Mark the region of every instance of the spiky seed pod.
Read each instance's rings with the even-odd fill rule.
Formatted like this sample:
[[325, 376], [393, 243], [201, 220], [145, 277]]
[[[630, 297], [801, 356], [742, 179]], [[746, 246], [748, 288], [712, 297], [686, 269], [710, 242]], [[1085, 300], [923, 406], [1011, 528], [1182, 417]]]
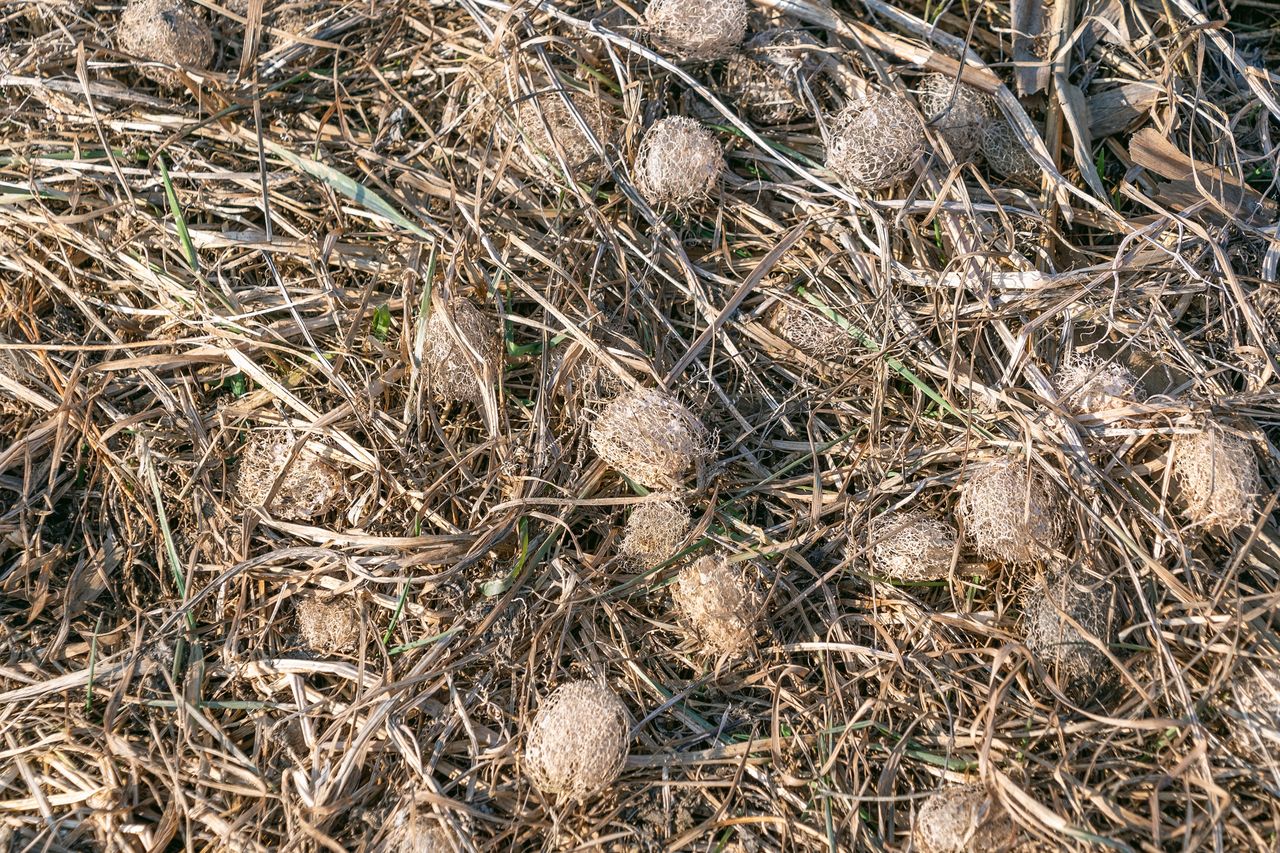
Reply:
[[581, 800], [602, 790], [614, 782], [622, 771], [629, 749], [629, 727], [624, 705], [607, 685], [593, 680], [581, 680], [562, 685], [543, 702], [528, 733], [525, 755], [525, 767], [534, 785], [545, 794], [558, 795], [573, 800]]
[[1025, 597], [1022, 625], [1024, 641], [1030, 653], [1053, 678], [1060, 687], [1079, 701], [1089, 698], [1097, 689], [1108, 666], [1108, 659], [1090, 640], [1090, 636], [1106, 644], [1110, 639], [1111, 600], [1109, 586], [1088, 587], [1066, 576], [1039, 582]]
[[983, 135], [988, 125], [999, 116], [993, 97], [973, 87], [958, 83], [949, 75], [931, 74], [922, 81], [919, 97], [921, 109], [925, 117], [943, 136], [957, 161], [966, 162], [974, 158], [981, 148]]
[[705, 201], [718, 185], [724, 166], [723, 149], [715, 135], [698, 121], [683, 116], [674, 116], [659, 120], [647, 131], [637, 153], [634, 170], [637, 189], [652, 204], [660, 208], [690, 209]]
[[1229, 711], [1229, 744], [1243, 757], [1253, 760], [1280, 755], [1280, 679], [1274, 671], [1264, 671], [1251, 674], [1235, 684], [1233, 690], [1235, 707]]
[[691, 632], [707, 653], [718, 656], [735, 656], [747, 652], [753, 644], [761, 615], [762, 597], [754, 568], [743, 564], [732, 564], [722, 556], [704, 556], [680, 571], [672, 588], [673, 604]]
[[977, 783], [944, 788], [931, 795], [920, 808], [915, 823], [915, 840], [922, 853], [967, 853], [971, 851], [997, 853], [1011, 849], [1017, 840], [1016, 827], [1003, 805], [984, 784]]
[[839, 360], [849, 351], [850, 339], [848, 333], [832, 320], [816, 311], [795, 303], [779, 302], [767, 314], [765, 320], [767, 327], [793, 347], [814, 358], [826, 360]]
[[1203, 429], [1191, 435], [1177, 435], [1173, 441], [1171, 451], [1173, 475], [1180, 489], [1183, 515], [1197, 526], [1226, 531], [1255, 522], [1257, 518], [1257, 501], [1263, 493], [1263, 485], [1256, 454], [1247, 440], [1230, 432], [1221, 424], [1209, 420]]
[[747, 33], [749, 9], [744, 0], [651, 0], [645, 11], [644, 24], [650, 38], [657, 47], [678, 60], [687, 61], [711, 60], [726, 56], [741, 44]]
[[1060, 395], [1064, 408], [1076, 414], [1090, 414], [1126, 407], [1140, 400], [1139, 381], [1124, 365], [1117, 362], [1106, 362], [1094, 356], [1072, 356], [1063, 362], [1053, 379], [1053, 384]]
[[870, 538], [871, 542], [870, 555], [873, 569], [880, 575], [901, 581], [914, 582], [944, 579], [949, 575], [957, 533], [951, 524], [918, 511], [887, 512], [874, 519], [871, 525]]
[[281, 480], [270, 506], [264, 507], [272, 514], [283, 519], [301, 521], [314, 519], [328, 510], [342, 491], [343, 478], [340, 472], [321, 459], [308, 447], [304, 447], [290, 463], [296, 441], [292, 437], [263, 430], [254, 432], [240, 455], [235, 478], [234, 491], [239, 503], [245, 506], [263, 506], [276, 480]]
[[1013, 459], [1006, 459], [987, 464], [976, 471], [965, 486], [959, 505], [959, 513], [964, 522], [966, 534], [978, 551], [986, 556], [1013, 563], [1032, 563], [1063, 544], [1060, 502], [1043, 476], [1028, 469], [1027, 464]]
[[982, 137], [982, 149], [985, 160], [992, 171], [1009, 180], [1029, 181], [1040, 177], [1040, 167], [1025, 148], [1011, 126], [1002, 117], [998, 117], [987, 125]]
[[619, 546], [619, 553], [633, 561], [639, 569], [650, 569], [670, 559], [678, 550], [688, 533], [691, 521], [689, 509], [679, 498], [672, 496], [662, 500], [640, 504], [633, 509], [627, 521], [624, 537]]
[[913, 105], [904, 97], [872, 91], [863, 100], [853, 103], [836, 115], [832, 121], [827, 142], [826, 166], [843, 181], [854, 188], [871, 191], [887, 188], [906, 179], [924, 151], [925, 141], [922, 121]]
[[[524, 161], [534, 173], [560, 176], [561, 172], [556, 151], [562, 152], [571, 178], [594, 182], [603, 176], [607, 169], [591, 139], [579, 124], [565, 101], [566, 94], [556, 91], [548, 91], [521, 100], [515, 111], [515, 123], [528, 155]], [[601, 146], [608, 146], [613, 139], [614, 122], [599, 99], [577, 92], [569, 92], [567, 97]]]
[[590, 441], [597, 454], [606, 464], [647, 488], [669, 490], [678, 488], [691, 469], [707, 456], [709, 439], [705, 428], [689, 410], [673, 397], [660, 390], [640, 389], [623, 395], [610, 402], [591, 426]]
[[[214, 43], [211, 30], [186, 0], [130, 0], [119, 20], [115, 35], [116, 46], [119, 51], [150, 61], [199, 70], [208, 69], [214, 58]], [[141, 66], [142, 73], [165, 87], [175, 88], [181, 85], [181, 76], [172, 69], [149, 66]]]
[[[502, 339], [495, 320], [485, 315], [467, 299], [455, 296], [449, 303], [448, 313], [436, 307], [428, 320], [425, 334], [426, 348], [424, 363], [432, 393], [441, 400], [478, 403], [482, 400], [481, 387], [481, 366], [474, 363], [475, 356], [495, 376], [501, 371], [503, 362]], [[448, 314], [452, 315], [452, 324], [456, 331], [451, 330]]]
[[359, 644], [361, 629], [359, 612], [351, 603], [341, 599], [323, 600], [317, 596], [310, 596], [300, 601], [296, 608], [296, 618], [298, 633], [304, 644], [312, 651], [322, 655], [353, 652]]
[[819, 70], [823, 59], [818, 42], [807, 33], [795, 29], [772, 28], [759, 33], [747, 42], [742, 52], [731, 57], [726, 66], [723, 80], [726, 93], [748, 119], [762, 125], [782, 124], [794, 121], [810, 113], [810, 108], [802, 93], [807, 79]]

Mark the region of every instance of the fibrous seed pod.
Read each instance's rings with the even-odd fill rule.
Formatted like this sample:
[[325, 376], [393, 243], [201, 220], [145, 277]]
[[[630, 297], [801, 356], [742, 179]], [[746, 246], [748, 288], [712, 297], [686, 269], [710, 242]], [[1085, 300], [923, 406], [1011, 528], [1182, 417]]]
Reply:
[[870, 534], [870, 555], [872, 567], [876, 573], [895, 580], [910, 582], [931, 581], [945, 578], [949, 575], [957, 533], [952, 525], [940, 519], [918, 511], [888, 512], [872, 520]]
[[718, 656], [736, 656], [746, 653], [752, 647], [761, 616], [762, 596], [754, 567], [744, 564], [732, 564], [723, 556], [703, 556], [680, 571], [672, 588], [673, 603], [695, 638], [707, 653]]
[[666, 392], [641, 388], [622, 395], [609, 403], [590, 427], [590, 441], [597, 454], [606, 464], [647, 488], [670, 490], [678, 488], [690, 471], [707, 456], [709, 440], [704, 426], [684, 405]]
[[849, 334], [834, 321], [811, 308], [793, 302], [779, 301], [769, 311], [765, 319], [767, 327], [792, 346], [813, 358], [825, 360], [838, 360], [848, 353], [851, 340]]
[[678, 497], [670, 496], [664, 499], [640, 504], [634, 508], [628, 518], [624, 536], [619, 546], [619, 552], [635, 564], [637, 568], [645, 570], [652, 568], [671, 558], [678, 550], [689, 530], [691, 520], [688, 507]]
[[1053, 383], [1061, 398], [1064, 408], [1075, 414], [1091, 414], [1126, 407], [1140, 400], [1139, 381], [1124, 365], [1117, 362], [1107, 362], [1094, 356], [1081, 356], [1075, 355], [1065, 360], [1053, 377]]
[[296, 607], [296, 618], [298, 633], [304, 644], [312, 651], [322, 655], [354, 652], [359, 643], [361, 632], [361, 624], [359, 612], [351, 603], [340, 598], [325, 600], [317, 596], [310, 596], [299, 601]]
[[1022, 628], [1025, 643], [1029, 652], [1052, 677], [1056, 683], [1076, 701], [1085, 701], [1096, 692], [1107, 670], [1108, 658], [1094, 642], [1108, 643], [1111, 636], [1111, 598], [1109, 584], [1086, 585], [1067, 574], [1039, 582], [1024, 598]]
[[679, 116], [660, 119], [647, 131], [637, 153], [634, 170], [636, 187], [649, 202], [659, 208], [689, 209], [706, 200], [717, 186], [724, 168], [723, 149], [716, 135], [696, 120]]
[[301, 521], [314, 519], [328, 510], [342, 490], [344, 477], [306, 445], [295, 454], [295, 440], [288, 436], [259, 429], [253, 433], [240, 454], [233, 488], [239, 503], [245, 506], [264, 506], [273, 487], [279, 479], [274, 496], [266, 510], [283, 519]]
[[562, 685], [545, 700], [536, 715], [528, 734], [524, 759], [526, 769], [534, 785], [543, 793], [581, 800], [602, 790], [614, 782], [622, 771], [629, 749], [629, 727], [625, 708], [611, 689], [600, 681], [581, 680]]
[[[209, 68], [214, 56], [214, 43], [211, 30], [186, 0], [130, 0], [119, 20], [115, 35], [116, 47], [120, 51], [148, 61], [198, 70]], [[181, 76], [172, 69], [145, 65], [141, 67], [142, 73], [165, 87], [178, 88], [182, 81]]]
[[959, 513], [965, 524], [965, 533], [981, 554], [1013, 563], [1033, 562], [1061, 546], [1063, 538], [1060, 502], [1044, 477], [1016, 459], [1003, 459], [982, 466], [968, 479], [959, 504]]
[[810, 107], [803, 94], [810, 77], [820, 70], [824, 58], [819, 43], [806, 32], [793, 29], [773, 28], [758, 33], [747, 42], [742, 51], [728, 59], [724, 74], [724, 87], [729, 99], [750, 120], [763, 126], [790, 123], [810, 113]]
[[1183, 515], [1196, 525], [1216, 530], [1227, 531], [1257, 521], [1257, 503], [1264, 490], [1257, 457], [1250, 443], [1217, 422], [1208, 421], [1202, 429], [1191, 435], [1176, 435], [1171, 447], [1172, 473], [1180, 489]]
[[484, 314], [467, 299], [455, 296], [448, 304], [448, 312], [436, 306], [428, 320], [425, 335], [426, 348], [424, 364], [433, 395], [442, 400], [478, 403], [482, 400], [482, 377], [486, 369], [494, 378], [501, 372], [503, 363], [502, 339], [494, 320]]
[[1007, 121], [1000, 116], [987, 125], [982, 137], [982, 153], [988, 165], [996, 174], [1011, 180], [1029, 181], [1040, 176], [1040, 167], [1023, 145], [1021, 140]]
[[651, 0], [644, 13], [644, 25], [650, 38], [657, 47], [680, 61], [697, 61], [717, 59], [726, 56], [741, 44], [747, 33], [749, 9], [744, 0]]
[[870, 90], [865, 98], [852, 104], [837, 114], [831, 122], [827, 143], [826, 166], [849, 186], [868, 191], [885, 189], [906, 179], [923, 153], [925, 146], [923, 123], [914, 107], [905, 97]]
[[923, 115], [943, 136], [957, 161], [966, 162], [974, 158], [981, 148], [983, 136], [988, 125], [999, 116], [994, 98], [979, 90], [958, 82], [951, 75], [931, 74], [923, 79], [918, 97]]
[[999, 853], [1010, 849], [1017, 840], [1016, 827], [1003, 805], [984, 784], [976, 783], [949, 787], [937, 791], [926, 800], [917, 813], [914, 832], [915, 841], [923, 853], [968, 853], [975, 850], [984, 853]]
[[[579, 92], [545, 91], [520, 100], [514, 112], [516, 128], [528, 155], [524, 161], [534, 173], [562, 175], [558, 155], [562, 154], [571, 179], [593, 183], [604, 175], [607, 169], [591, 137], [595, 138], [602, 147], [607, 147], [613, 139], [615, 123], [598, 97]], [[584, 120], [589, 136], [575, 117], [573, 110]], [[566, 97], [574, 109], [566, 103]]]

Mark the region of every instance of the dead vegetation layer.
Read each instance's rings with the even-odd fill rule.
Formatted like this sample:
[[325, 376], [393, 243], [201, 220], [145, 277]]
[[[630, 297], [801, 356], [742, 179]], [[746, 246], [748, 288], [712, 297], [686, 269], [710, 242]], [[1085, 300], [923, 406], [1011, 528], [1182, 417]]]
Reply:
[[[934, 804], [979, 791], [955, 822], [964, 835], [998, 819], [1001, 840], [1030, 849], [1268, 849], [1280, 831], [1280, 765], [1269, 707], [1252, 685], [1274, 685], [1280, 564], [1276, 147], [1280, 125], [1280, 15], [1265, 2], [1182, 0], [618, 3], [601, 0], [9, 1], [0, 10], [0, 850], [906, 850], [914, 837], [939, 846]], [[563, 685], [586, 682], [619, 700], [611, 760], [591, 796], [559, 795], [573, 780], [536, 786], [524, 753], [538, 713]], [[695, 121], [722, 160], [689, 207], [646, 195], [638, 160], [649, 128], [676, 116]], [[700, 559], [751, 570], [749, 628], [719, 655], [693, 637], [678, 585]], [[1106, 620], [1035, 590], [1106, 590]], [[931, 519], [923, 548], [888, 550], [895, 519]], [[180, 45], [123, 17], [125, 5], [164, 13]], [[680, 509], [639, 544], [633, 529], [661, 499]], [[1006, 490], [975, 516], [976, 483], [1006, 469]], [[1087, 654], [1086, 691], [1062, 650]], [[895, 111], [866, 125], [871, 104]]]

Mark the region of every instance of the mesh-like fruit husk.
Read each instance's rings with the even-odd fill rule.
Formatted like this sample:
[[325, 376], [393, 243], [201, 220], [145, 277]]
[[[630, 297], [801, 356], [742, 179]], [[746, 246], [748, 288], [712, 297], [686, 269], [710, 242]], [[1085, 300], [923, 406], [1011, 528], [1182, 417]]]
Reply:
[[922, 853], [967, 853], [971, 852], [996, 853], [1011, 849], [1017, 840], [1017, 830], [1006, 809], [984, 784], [975, 783], [944, 788], [931, 795], [921, 806], [916, 816], [915, 841]]
[[[565, 100], [565, 95], [558, 91], [543, 91], [534, 96], [521, 99], [514, 111], [516, 127], [526, 151], [525, 164], [535, 173], [559, 176], [561, 172], [557, 150], [562, 153], [571, 178], [594, 182], [604, 175], [606, 167], [591, 140], [576, 120]], [[602, 147], [608, 146], [613, 139], [615, 124], [598, 98], [579, 92], [569, 92], [568, 97]]]
[[[122, 13], [115, 32], [115, 42], [118, 50], [145, 60], [196, 69], [207, 69], [214, 59], [214, 42], [210, 28], [195, 11], [196, 7], [185, 0], [131, 0]], [[181, 85], [181, 77], [171, 69], [142, 65], [141, 72], [162, 85], [175, 88]]]
[[1111, 597], [1107, 586], [1087, 586], [1065, 575], [1054, 579], [1041, 581], [1024, 598], [1022, 627], [1025, 644], [1032, 655], [1062, 688], [1081, 698], [1095, 690], [1108, 667], [1108, 659], [1087, 637], [1094, 637], [1106, 644], [1111, 638]]
[[285, 471], [274, 498], [266, 509], [273, 515], [286, 520], [304, 521], [313, 519], [327, 511], [342, 491], [343, 478], [340, 472], [325, 462], [308, 448], [303, 448], [284, 470], [294, 450], [295, 439], [285, 434], [262, 430], [253, 433], [242, 452], [237, 467], [234, 489], [238, 502], [245, 506], [263, 506], [275, 481]]
[[1030, 471], [1025, 463], [1011, 459], [988, 463], [976, 471], [965, 486], [959, 505], [959, 513], [964, 522], [966, 535], [978, 551], [985, 556], [1013, 563], [1033, 562], [1061, 546], [1063, 538], [1062, 506], [1046, 479], [1037, 472]]
[[624, 706], [608, 686], [595, 680], [582, 680], [564, 684], [550, 695], [538, 710], [527, 737], [524, 765], [531, 781], [543, 793], [581, 800], [606, 788], [621, 774], [629, 749], [629, 726]]
[[1233, 690], [1236, 707], [1230, 711], [1229, 742], [1243, 756], [1254, 759], [1280, 755], [1280, 681], [1274, 672], [1259, 672], [1250, 675], [1236, 683]]
[[390, 830], [382, 847], [383, 853], [453, 853], [458, 849], [466, 849], [455, 846], [448, 831], [444, 829], [435, 817], [410, 803], [399, 808], [390, 817]]
[[660, 50], [681, 61], [695, 61], [717, 59], [728, 55], [741, 44], [746, 35], [748, 25], [749, 9], [744, 0], [651, 0], [644, 13], [644, 26], [651, 40]]
[[775, 334], [800, 351], [814, 358], [837, 361], [849, 352], [851, 340], [849, 334], [832, 320], [816, 311], [794, 303], [778, 302], [766, 315], [766, 324]]
[[316, 596], [311, 596], [301, 600], [296, 607], [296, 621], [299, 636], [308, 649], [322, 655], [330, 655], [338, 653], [352, 653], [359, 644], [361, 633], [360, 615], [357, 609], [350, 603], [342, 599], [324, 600]]
[[908, 582], [938, 580], [948, 577], [957, 534], [955, 528], [945, 521], [918, 511], [887, 512], [874, 519], [870, 527], [870, 554], [872, 566], [876, 573], [889, 578]]
[[642, 389], [624, 394], [609, 403], [591, 426], [590, 441], [595, 451], [604, 462], [627, 477], [650, 489], [674, 490], [680, 485], [693, 467], [701, 463], [708, 453], [709, 439], [705, 428], [689, 410], [672, 396], [658, 390]]
[[732, 564], [722, 556], [704, 556], [680, 571], [671, 589], [675, 608], [706, 652], [718, 656], [735, 656], [748, 652], [753, 645], [761, 615], [762, 597], [755, 568], [745, 564]]
[[1183, 515], [1196, 525], [1229, 531], [1257, 520], [1257, 503], [1264, 490], [1257, 457], [1249, 441], [1231, 433], [1221, 425], [1211, 421], [1195, 434], [1175, 436], [1171, 450], [1173, 475], [1179, 487]]
[[641, 504], [635, 507], [628, 518], [624, 536], [619, 546], [619, 552], [641, 569], [649, 569], [670, 559], [679, 549], [689, 530], [691, 521], [689, 510], [681, 500], [675, 497], [670, 497], [663, 500]]
[[998, 117], [987, 125], [982, 137], [982, 149], [983, 155], [990, 169], [997, 174], [1008, 179], [1028, 181], [1039, 177], [1040, 169], [1006, 120], [1002, 117]]
[[871, 90], [863, 100], [853, 103], [835, 116], [830, 125], [825, 165], [847, 184], [858, 189], [872, 191], [887, 188], [906, 179], [926, 147], [922, 121], [914, 107], [905, 97]]
[[764, 125], [782, 124], [794, 121], [808, 114], [811, 110], [802, 93], [806, 80], [820, 68], [823, 59], [818, 42], [805, 32], [791, 29], [773, 28], [759, 33], [747, 42], [742, 52], [731, 57], [726, 65], [723, 80], [728, 99], [751, 121]]
[[983, 135], [988, 125], [999, 116], [993, 97], [973, 87], [958, 83], [949, 75], [931, 74], [922, 81], [918, 97], [923, 114], [943, 136], [957, 161], [966, 162], [974, 158], [981, 147]]
[[703, 203], [718, 185], [724, 166], [722, 146], [715, 134], [694, 119], [679, 116], [660, 119], [647, 131], [639, 147], [634, 168], [635, 186], [649, 202], [659, 208], [689, 209]]
[[[479, 403], [482, 398], [480, 365], [475, 364], [472, 354], [462, 346], [450, 329], [449, 321], [444, 311], [437, 307], [432, 312], [427, 324], [425, 335], [426, 346], [424, 362], [432, 393], [441, 400]], [[459, 337], [465, 340], [495, 378], [501, 370], [503, 361], [502, 340], [494, 318], [487, 316], [465, 298], [455, 296], [448, 305]]]
[[1106, 362], [1094, 356], [1073, 356], [1064, 361], [1054, 377], [1053, 383], [1061, 398], [1064, 408], [1076, 414], [1089, 414], [1127, 407], [1140, 399], [1138, 379], [1123, 365], [1117, 362]]

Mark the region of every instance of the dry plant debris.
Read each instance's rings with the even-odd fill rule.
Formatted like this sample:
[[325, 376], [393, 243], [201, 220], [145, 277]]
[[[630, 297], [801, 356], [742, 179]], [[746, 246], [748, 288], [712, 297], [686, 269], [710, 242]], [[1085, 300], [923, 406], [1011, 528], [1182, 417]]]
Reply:
[[645, 9], [644, 23], [650, 38], [657, 47], [681, 61], [711, 60], [724, 57], [741, 45], [747, 33], [749, 10], [744, 0], [652, 0]]
[[454, 841], [449, 831], [442, 826], [439, 820], [423, 809], [409, 803], [398, 808], [388, 817], [389, 829], [383, 849], [386, 853], [453, 853], [460, 848]]
[[[0, 10], [0, 392], [0, 850], [379, 850], [407, 798], [465, 850], [911, 850], [915, 812], [940, 787], [977, 777], [993, 784], [1021, 838], [1037, 848], [1258, 850], [1280, 836], [1280, 766], [1231, 745], [1236, 716], [1256, 721], [1255, 741], [1272, 744], [1264, 699], [1234, 701], [1279, 648], [1280, 530], [1267, 507], [1280, 475], [1277, 127], [1280, 9], [1276, 3], [1132, 0], [1073, 3], [914, 0], [695, 2], [363, 0], [252, 0], [264, 30], [243, 21], [249, 0], [187, 0], [178, 18], [193, 33], [164, 54], [119, 32], [129, 0], [5, 0]], [[541, 696], [586, 672], [604, 679], [636, 719], [627, 772], [599, 797], [537, 796], [521, 753]], [[1107, 687], [1082, 705], [1024, 643], [1034, 573], [1090, 560], [1087, 581], [1112, 595]], [[670, 216], [638, 201], [632, 168], [646, 128], [673, 114], [699, 120], [724, 146], [718, 182], [694, 211]], [[681, 569], [718, 553], [768, 579], [767, 625], [715, 656], [671, 603]], [[954, 580], [892, 582], [877, 566], [875, 520], [889, 507], [957, 527]], [[972, 169], [926, 149], [955, 112], [924, 128], [930, 74], [993, 94], [999, 107]], [[965, 489], [986, 460], [1006, 455], [1052, 484], [1052, 522], [1026, 512], [1030, 483], [994, 490], [986, 552], [963, 511]], [[358, 603], [364, 647], [326, 653], [303, 646], [296, 608], [304, 597]], [[1065, 388], [1057, 367], [1073, 351], [1126, 366], [1146, 393], [1130, 406], [1099, 410], [1097, 387]], [[626, 535], [648, 515], [641, 487], [684, 505], [698, 533]], [[1209, 416], [1246, 456], [1180, 462]], [[884, 125], [833, 118], [865, 97], [895, 105]], [[843, 176], [824, 164], [842, 129], [865, 171]], [[478, 335], [438, 381], [472, 312], [448, 303], [460, 295], [483, 316]], [[314, 10], [306, 39], [287, 37], [292, 10]], [[254, 508], [277, 476], [284, 493], [265, 514]], [[635, 570], [677, 542], [688, 554]]]
[[[194, 5], [184, 0], [130, 0], [120, 17], [116, 32], [116, 47], [120, 51], [150, 62], [200, 71], [210, 68], [214, 57], [214, 40], [209, 27], [198, 14]], [[162, 85], [176, 87], [181, 85], [181, 75], [172, 69], [143, 64], [141, 71]]]
[[320, 655], [351, 654], [357, 649], [361, 635], [361, 623], [359, 611], [349, 602], [340, 598], [326, 600], [318, 596], [309, 596], [299, 601], [296, 607], [296, 619], [299, 636], [308, 649]]
[[709, 439], [706, 429], [693, 413], [671, 395], [654, 389], [639, 389], [625, 394], [608, 403], [591, 426], [590, 442], [601, 460], [630, 479], [650, 489], [674, 490], [680, 486], [694, 467], [699, 465], [708, 454]]
[[689, 509], [681, 499], [674, 495], [660, 500], [640, 504], [631, 511], [626, 524], [625, 533], [619, 547], [619, 553], [633, 562], [639, 569], [650, 569], [666, 561], [676, 554], [688, 534], [691, 521]]
[[1228, 743], [1249, 761], [1273, 761], [1280, 753], [1280, 684], [1273, 670], [1262, 670], [1240, 679], [1233, 687], [1234, 706], [1228, 713]]
[[629, 751], [629, 726], [625, 707], [611, 689], [601, 682], [587, 679], [568, 683], [556, 689], [541, 705], [527, 735], [524, 763], [531, 780], [541, 792], [580, 801], [598, 793], [613, 783], [621, 773]]
[[447, 310], [435, 309], [427, 322], [425, 364], [432, 392], [441, 400], [479, 403], [482, 399], [483, 382], [494, 379], [502, 373], [503, 359], [502, 338], [495, 319], [486, 315], [466, 298], [456, 297], [449, 302]]
[[915, 107], [903, 96], [872, 90], [863, 98], [846, 107], [831, 120], [826, 152], [826, 166], [844, 182], [855, 188], [867, 191], [886, 189], [907, 179], [926, 149], [923, 125]]
[[1090, 698], [1102, 682], [1109, 667], [1108, 659], [1095, 642], [1108, 643], [1111, 638], [1111, 596], [1106, 584], [1092, 584], [1065, 574], [1058, 577], [1044, 579], [1029, 592], [1024, 600], [1023, 635], [1029, 652], [1062, 689], [1069, 691], [1073, 699], [1082, 700]]
[[688, 209], [707, 201], [717, 186], [724, 166], [722, 147], [716, 135], [696, 120], [680, 116], [659, 119], [646, 133], [637, 153], [634, 170], [636, 186], [650, 203], [662, 209]]
[[[314, 520], [327, 512], [342, 492], [344, 481], [342, 473], [322, 459], [301, 439], [277, 431], [262, 429], [253, 432], [240, 454], [235, 477], [235, 495], [241, 505], [262, 507], [282, 519], [300, 521]], [[274, 488], [274, 498], [265, 505]], [[304, 442], [302, 449], [295, 446], [300, 440]]]
[[985, 556], [1013, 563], [1028, 563], [1047, 558], [1064, 544], [1063, 532], [1062, 504], [1045, 477], [1022, 460], [1008, 458], [986, 463], [975, 470], [964, 485], [959, 507], [966, 535], [976, 549]]
[[771, 28], [754, 35], [743, 47], [742, 52], [729, 57], [724, 74], [724, 88], [732, 103], [753, 122], [764, 125], [777, 125], [794, 121], [810, 113], [811, 109], [805, 98], [805, 90], [811, 77], [822, 67], [821, 47], [813, 37], [799, 29]]
[[1179, 487], [1183, 515], [1197, 526], [1229, 532], [1243, 525], [1249, 525], [1257, 521], [1258, 501], [1264, 490], [1257, 458], [1251, 443], [1219, 423], [1208, 421], [1203, 428], [1190, 435], [1180, 434], [1175, 437], [1170, 452], [1173, 474]]
[[1017, 841], [1016, 828], [1003, 805], [984, 784], [975, 783], [944, 788], [930, 796], [918, 810], [915, 827], [915, 840], [922, 853], [966, 853], [970, 851], [992, 853], [1010, 850]]
[[954, 526], [943, 520], [918, 511], [887, 512], [873, 520], [870, 533], [871, 542], [870, 555], [873, 568], [877, 574], [896, 580], [910, 582], [928, 581], [946, 578], [949, 574], [957, 536]]
[[704, 556], [680, 571], [672, 587], [673, 605], [705, 653], [716, 656], [739, 656], [751, 651], [761, 618], [762, 598], [754, 570], [749, 564], [731, 563], [723, 556]]
[[1064, 360], [1054, 377], [1054, 385], [1060, 396], [1064, 408], [1075, 414], [1093, 414], [1127, 407], [1141, 400], [1140, 383], [1125, 365], [1114, 361], [1105, 361], [1095, 356], [1074, 355]]
[[971, 86], [957, 83], [952, 77], [941, 74], [931, 74], [921, 82], [918, 96], [923, 114], [943, 136], [957, 161], [964, 162], [974, 159], [981, 151], [983, 137], [987, 128], [999, 115], [992, 97]]

